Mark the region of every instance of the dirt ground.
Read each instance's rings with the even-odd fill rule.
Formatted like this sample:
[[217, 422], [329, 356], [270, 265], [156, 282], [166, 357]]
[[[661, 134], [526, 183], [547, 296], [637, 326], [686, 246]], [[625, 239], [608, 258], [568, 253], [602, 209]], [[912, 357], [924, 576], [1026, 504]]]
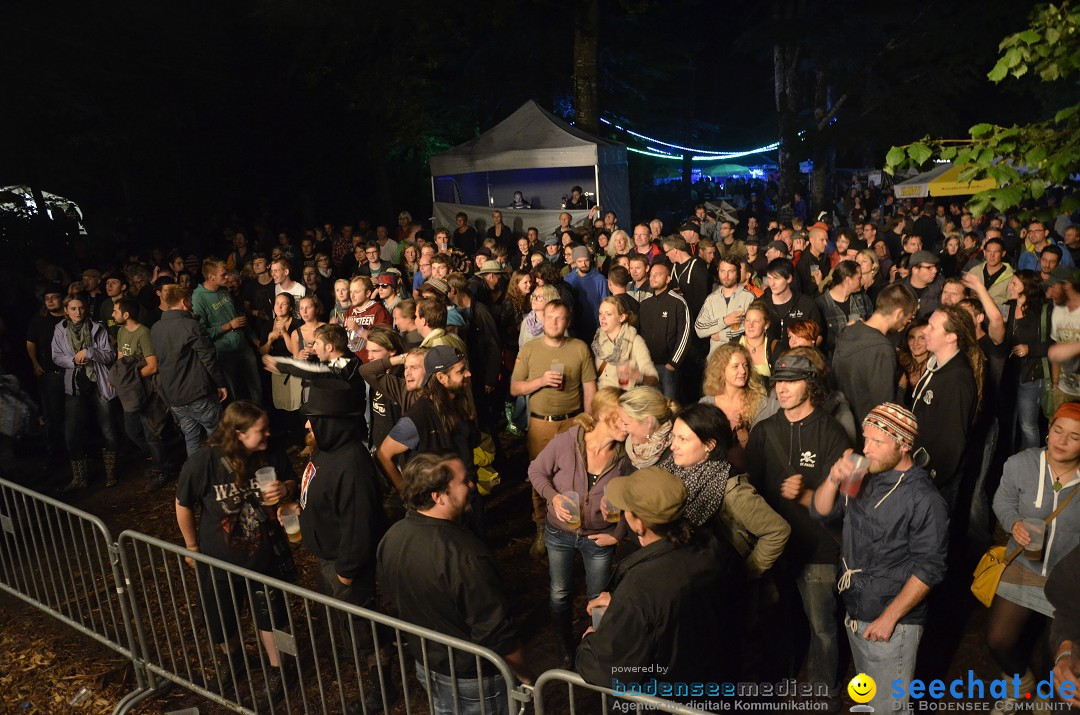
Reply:
[[[0, 594], [0, 713], [65, 713], [108, 712], [135, 684], [129, 663], [116, 653], [69, 628], [43, 612], [7, 594]], [[503, 482], [485, 502], [490, 545], [496, 550], [505, 585], [515, 607], [529, 657], [537, 673], [554, 666], [554, 646], [548, 630], [547, 599], [548, 580], [546, 562], [535, 562], [527, 554], [532, 534], [529, 489], [525, 480], [527, 464], [521, 443], [505, 442], [507, 457], [498, 466]], [[935, 595], [935, 621], [929, 625], [920, 656], [920, 675], [927, 678], [966, 677], [970, 668], [978, 679], [997, 677], [984, 645], [985, 610], [968, 594], [970, 567], [965, 563]], [[144, 462], [133, 455], [124, 461], [121, 485], [105, 490], [100, 473], [91, 487], [63, 499], [103, 519], [114, 537], [127, 528], [177, 543], [182, 543], [175, 521], [171, 484], [156, 492], [145, 493]], [[65, 470], [48, 470], [30, 445], [16, 450], [16, 458], [0, 465], [0, 473], [6, 479], [48, 493], [68, 478]], [[164, 713], [195, 707], [202, 713], [229, 712], [208, 700], [177, 688], [148, 700], [134, 710], [138, 713]], [[301, 545], [294, 545], [294, 553], [301, 572], [300, 585], [314, 589], [314, 561]], [[576, 575], [576, 631], [581, 634], [586, 626], [583, 572], [579, 565]], [[89, 691], [77, 705], [68, 704], [83, 687]], [[855, 674], [849, 663], [844, 683]]]

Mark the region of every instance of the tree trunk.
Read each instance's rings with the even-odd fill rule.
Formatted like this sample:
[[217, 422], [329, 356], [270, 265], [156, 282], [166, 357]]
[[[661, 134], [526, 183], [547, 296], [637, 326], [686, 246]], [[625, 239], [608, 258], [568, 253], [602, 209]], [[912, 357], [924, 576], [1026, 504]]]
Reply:
[[814, 113], [816, 128], [812, 155], [813, 165], [811, 176], [810, 194], [807, 198], [810, 210], [807, 216], [815, 216], [825, 204], [825, 188], [827, 177], [826, 171], [827, 165], [829, 144], [827, 127], [830, 120], [827, 116], [829, 109], [829, 89], [823, 71], [819, 70], [815, 73], [815, 104]]
[[[794, 37], [777, 41], [774, 47], [774, 89], [779, 131], [778, 172], [778, 193], [777, 208], [792, 202], [799, 178], [799, 167], [795, 147], [799, 141], [797, 126], [798, 95], [797, 73], [799, 58], [799, 48]], [[790, 27], [798, 15], [799, 0], [775, 0], [773, 7], [773, 18], [778, 28], [782, 25]], [[788, 32], [779, 32], [777, 37], [786, 37]]]
[[574, 26], [574, 75], [573, 79], [575, 119], [577, 126], [588, 132], [596, 134], [599, 128], [599, 117], [597, 75], [599, 0], [582, 0], [578, 5]]

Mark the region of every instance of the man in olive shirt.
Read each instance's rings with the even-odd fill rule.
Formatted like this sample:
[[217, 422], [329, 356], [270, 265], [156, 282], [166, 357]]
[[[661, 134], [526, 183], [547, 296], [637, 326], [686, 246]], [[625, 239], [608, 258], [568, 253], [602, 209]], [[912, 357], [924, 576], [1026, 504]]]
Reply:
[[[527, 447], [530, 460], [534, 459], [558, 432], [561, 424], [583, 411], [589, 411], [596, 388], [596, 370], [589, 348], [582, 340], [566, 337], [565, 333], [570, 319], [569, 305], [557, 299], [548, 302], [544, 310], [544, 334], [542, 339], [529, 341], [520, 349], [511, 378], [510, 391], [513, 396], [529, 396], [530, 419], [527, 435]], [[538, 558], [544, 553], [544, 526], [546, 519], [546, 501], [533, 490], [533, 519], [537, 526], [536, 536], [529, 553]]]
[[[127, 357], [145, 362], [138, 370], [138, 376], [143, 388], [137, 391], [143, 399], [136, 408], [130, 399], [125, 399], [126, 393], [120, 395], [123, 408], [124, 424], [127, 435], [134, 443], [149, 453], [152, 463], [147, 491], [153, 491], [161, 487], [167, 480], [172, 467], [169, 462], [163, 438], [167, 417], [165, 409], [153, 386], [152, 377], [158, 372], [158, 362], [152, 343], [149, 329], [135, 318], [140, 306], [134, 298], [124, 296], [115, 305], [112, 318], [118, 326], [117, 341], [117, 366]], [[118, 394], [122, 387], [117, 385]]]

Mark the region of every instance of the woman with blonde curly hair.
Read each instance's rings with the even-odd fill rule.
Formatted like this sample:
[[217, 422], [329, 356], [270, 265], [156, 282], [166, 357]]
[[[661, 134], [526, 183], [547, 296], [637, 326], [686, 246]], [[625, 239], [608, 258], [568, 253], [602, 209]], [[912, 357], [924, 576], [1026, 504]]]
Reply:
[[752, 367], [750, 352], [744, 347], [734, 342], [721, 346], [710, 355], [706, 366], [701, 403], [714, 405], [722, 410], [727, 418], [735, 438], [729, 450], [728, 459], [738, 471], [743, 468], [742, 450], [748, 439], [750, 430], [759, 420], [775, 411], [775, 403], [769, 410], [770, 402], [764, 378]]

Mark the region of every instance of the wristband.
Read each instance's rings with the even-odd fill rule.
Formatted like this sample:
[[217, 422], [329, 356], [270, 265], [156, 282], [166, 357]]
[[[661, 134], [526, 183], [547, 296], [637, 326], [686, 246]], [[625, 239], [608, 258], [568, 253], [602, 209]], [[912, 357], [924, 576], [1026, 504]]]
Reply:
[[1058, 663], [1062, 658], [1069, 657], [1073, 655], [1073, 650], [1064, 650], [1057, 655], [1054, 661], [1054, 666], [1056, 667]]
[[198, 548], [198, 544], [194, 544], [196, 545], [186, 545], [187, 550], [197, 550]]

